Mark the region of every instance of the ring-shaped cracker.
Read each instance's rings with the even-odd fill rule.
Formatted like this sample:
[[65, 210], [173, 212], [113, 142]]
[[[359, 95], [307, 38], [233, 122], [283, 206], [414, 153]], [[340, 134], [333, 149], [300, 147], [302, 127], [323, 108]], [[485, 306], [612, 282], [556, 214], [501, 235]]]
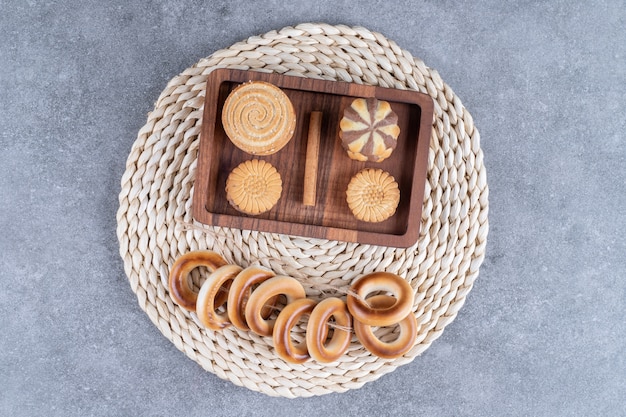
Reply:
[[[231, 323], [240, 330], [250, 330], [246, 321], [245, 314], [245, 308], [251, 293], [254, 286], [259, 284], [275, 276], [275, 272], [256, 266], [251, 266], [242, 270], [234, 279], [230, 287], [227, 304], [227, 312]], [[269, 314], [272, 310], [266, 309], [265, 314]]]
[[[363, 346], [371, 353], [379, 357], [389, 359], [393, 359], [401, 356], [407, 352], [414, 346], [417, 336], [417, 321], [414, 314], [410, 313], [398, 323], [399, 327], [399, 334], [395, 340], [388, 342], [381, 341], [374, 333], [371, 326], [362, 323], [354, 319], [354, 330], [357, 337]], [[394, 304], [396, 300], [393, 297], [380, 294], [367, 299], [368, 304], [374, 308], [385, 308]]]
[[228, 298], [228, 289], [233, 280], [243, 269], [236, 265], [226, 265], [219, 268], [209, 275], [198, 292], [196, 304], [196, 311], [198, 318], [203, 325], [212, 330], [221, 330], [231, 325], [228, 317], [227, 312], [221, 313], [216, 312], [216, 309], [225, 304]]
[[[345, 352], [349, 346], [352, 335], [352, 319], [344, 301], [335, 297], [330, 297], [318, 303], [310, 315], [306, 333], [306, 342], [309, 354], [314, 359], [319, 362], [328, 363], [338, 360]], [[328, 322], [332, 316], [335, 320], [335, 325], [330, 341], [326, 343], [328, 332]]]
[[[273, 332], [273, 341], [277, 354], [287, 362], [299, 364], [304, 362], [310, 358], [305, 340], [294, 346], [291, 336], [291, 332], [293, 328], [300, 320], [303, 315], [310, 314], [318, 302], [308, 298], [300, 298], [285, 306], [278, 316], [275, 322]], [[327, 335], [323, 335], [325, 340]]]
[[276, 276], [266, 280], [255, 289], [251, 294], [245, 307], [245, 317], [250, 330], [262, 336], [272, 336], [275, 319], [267, 319], [263, 317], [263, 310], [272, 300], [281, 295], [285, 296], [287, 300], [286, 306], [298, 299], [305, 298], [306, 294], [304, 288], [296, 279], [286, 276]]
[[[386, 272], [374, 272], [361, 277], [354, 282], [347, 297], [347, 306], [354, 319], [370, 326], [388, 326], [401, 321], [412, 309], [414, 296], [413, 291], [409, 283], [401, 277], [395, 274]], [[395, 297], [396, 302], [390, 306], [386, 307], [376, 307], [368, 305], [367, 301], [362, 301], [367, 299], [369, 294], [378, 291], [390, 293]]]
[[182, 308], [191, 311], [196, 311], [197, 294], [190, 286], [187, 278], [190, 272], [194, 269], [202, 266], [206, 267], [212, 272], [222, 266], [227, 265], [227, 263], [221, 256], [214, 252], [210, 251], [193, 251], [183, 255], [176, 259], [170, 271], [168, 283], [169, 287], [170, 295], [174, 302]]

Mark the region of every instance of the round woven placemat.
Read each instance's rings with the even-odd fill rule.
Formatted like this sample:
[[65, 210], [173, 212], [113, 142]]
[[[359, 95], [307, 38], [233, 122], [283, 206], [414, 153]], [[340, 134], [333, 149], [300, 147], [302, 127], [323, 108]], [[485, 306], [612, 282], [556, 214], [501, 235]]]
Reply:
[[[190, 358], [207, 370], [238, 385], [274, 396], [294, 397], [318, 395], [357, 388], [411, 361], [437, 339], [459, 311], [477, 276], [484, 257], [488, 225], [488, 188], [478, 132], [468, 111], [435, 71], [382, 35], [363, 28], [320, 24], [303, 24], [253, 37], [212, 54], [173, 78], [162, 93], [133, 145], [121, 183], [117, 232], [126, 274], [142, 308], [162, 333]], [[428, 161], [428, 172], [419, 240], [413, 247], [401, 249], [206, 226], [193, 222], [191, 211], [200, 130], [207, 75], [214, 69], [223, 67], [254, 70], [415, 90], [428, 94], [434, 99], [435, 111]], [[346, 289], [354, 278], [373, 271], [389, 271], [405, 277], [415, 291], [414, 313], [418, 322], [418, 337], [415, 345], [407, 354], [394, 360], [387, 360], [371, 355], [354, 339], [347, 353], [337, 362], [326, 364], [309, 361], [300, 365], [287, 364], [275, 354], [270, 339], [232, 328], [217, 332], [206, 330], [193, 314], [179, 308], [169, 296], [167, 286], [169, 268], [180, 255], [198, 249], [215, 250], [228, 261], [242, 266], [261, 264], [281, 274], [308, 278], [307, 296], [321, 299], [336, 289]], [[193, 278], [198, 285], [203, 276], [196, 274]]]

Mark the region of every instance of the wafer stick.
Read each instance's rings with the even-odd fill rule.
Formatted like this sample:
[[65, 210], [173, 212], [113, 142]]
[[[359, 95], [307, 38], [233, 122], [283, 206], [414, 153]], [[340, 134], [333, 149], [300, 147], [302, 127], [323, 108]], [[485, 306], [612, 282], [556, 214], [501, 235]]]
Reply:
[[322, 112], [316, 111], [312, 111], [310, 117], [305, 164], [303, 201], [303, 204], [307, 206], [314, 206], [316, 202], [316, 190], [318, 166], [322, 117]]

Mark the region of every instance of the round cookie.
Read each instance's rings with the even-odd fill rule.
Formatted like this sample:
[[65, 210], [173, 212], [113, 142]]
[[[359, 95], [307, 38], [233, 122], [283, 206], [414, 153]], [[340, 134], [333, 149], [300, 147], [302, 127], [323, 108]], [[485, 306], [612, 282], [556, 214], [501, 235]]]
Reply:
[[398, 185], [394, 178], [388, 173], [382, 170], [378, 169], [367, 168], [360, 171], [352, 177], [346, 192], [348, 205], [355, 217], [359, 220], [367, 222], [381, 222], [389, 218], [395, 214], [400, 198], [400, 193]]
[[360, 161], [380, 162], [389, 157], [395, 148], [400, 131], [398, 124], [398, 118], [388, 102], [371, 98], [356, 98], [344, 111], [344, 115], [340, 122], [340, 136], [343, 146], [350, 158]]
[[282, 192], [282, 183], [281, 176], [271, 164], [265, 161], [257, 159], [246, 161], [234, 168], [227, 178], [225, 187], [227, 199], [232, 206], [237, 210], [246, 214], [257, 215], [270, 210], [278, 201]]
[[261, 81], [251, 81], [242, 84], [231, 91], [224, 104], [222, 112], [222, 124], [227, 135], [234, 145], [246, 152], [255, 155], [269, 155], [277, 152], [281, 149], [290, 141], [294, 134], [296, 125], [296, 116], [294, 108], [290, 100], [282, 90], [272, 84]]

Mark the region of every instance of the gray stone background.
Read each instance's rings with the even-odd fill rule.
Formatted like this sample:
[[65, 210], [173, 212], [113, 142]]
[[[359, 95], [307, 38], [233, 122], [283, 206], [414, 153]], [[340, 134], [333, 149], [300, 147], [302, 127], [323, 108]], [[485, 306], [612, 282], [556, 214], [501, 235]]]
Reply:
[[[0, 279], [0, 415], [11, 416], [294, 415], [557, 416], [626, 416], [626, 136], [626, 3], [622, 1], [439, 1], [353, 2], [330, 0], [281, 2], [219, 1], [42, 1], [0, 0]], [[116, 238], [117, 198], [125, 162], [138, 131], [167, 81], [205, 56], [245, 38], [302, 22], [361, 25], [387, 36], [437, 70], [469, 109], [481, 134], [490, 190], [490, 230], [486, 260], [462, 311], [441, 337], [415, 361], [358, 390], [306, 399], [274, 399], [233, 385], [203, 370], [165, 339], [140, 309], [125, 276]]]

